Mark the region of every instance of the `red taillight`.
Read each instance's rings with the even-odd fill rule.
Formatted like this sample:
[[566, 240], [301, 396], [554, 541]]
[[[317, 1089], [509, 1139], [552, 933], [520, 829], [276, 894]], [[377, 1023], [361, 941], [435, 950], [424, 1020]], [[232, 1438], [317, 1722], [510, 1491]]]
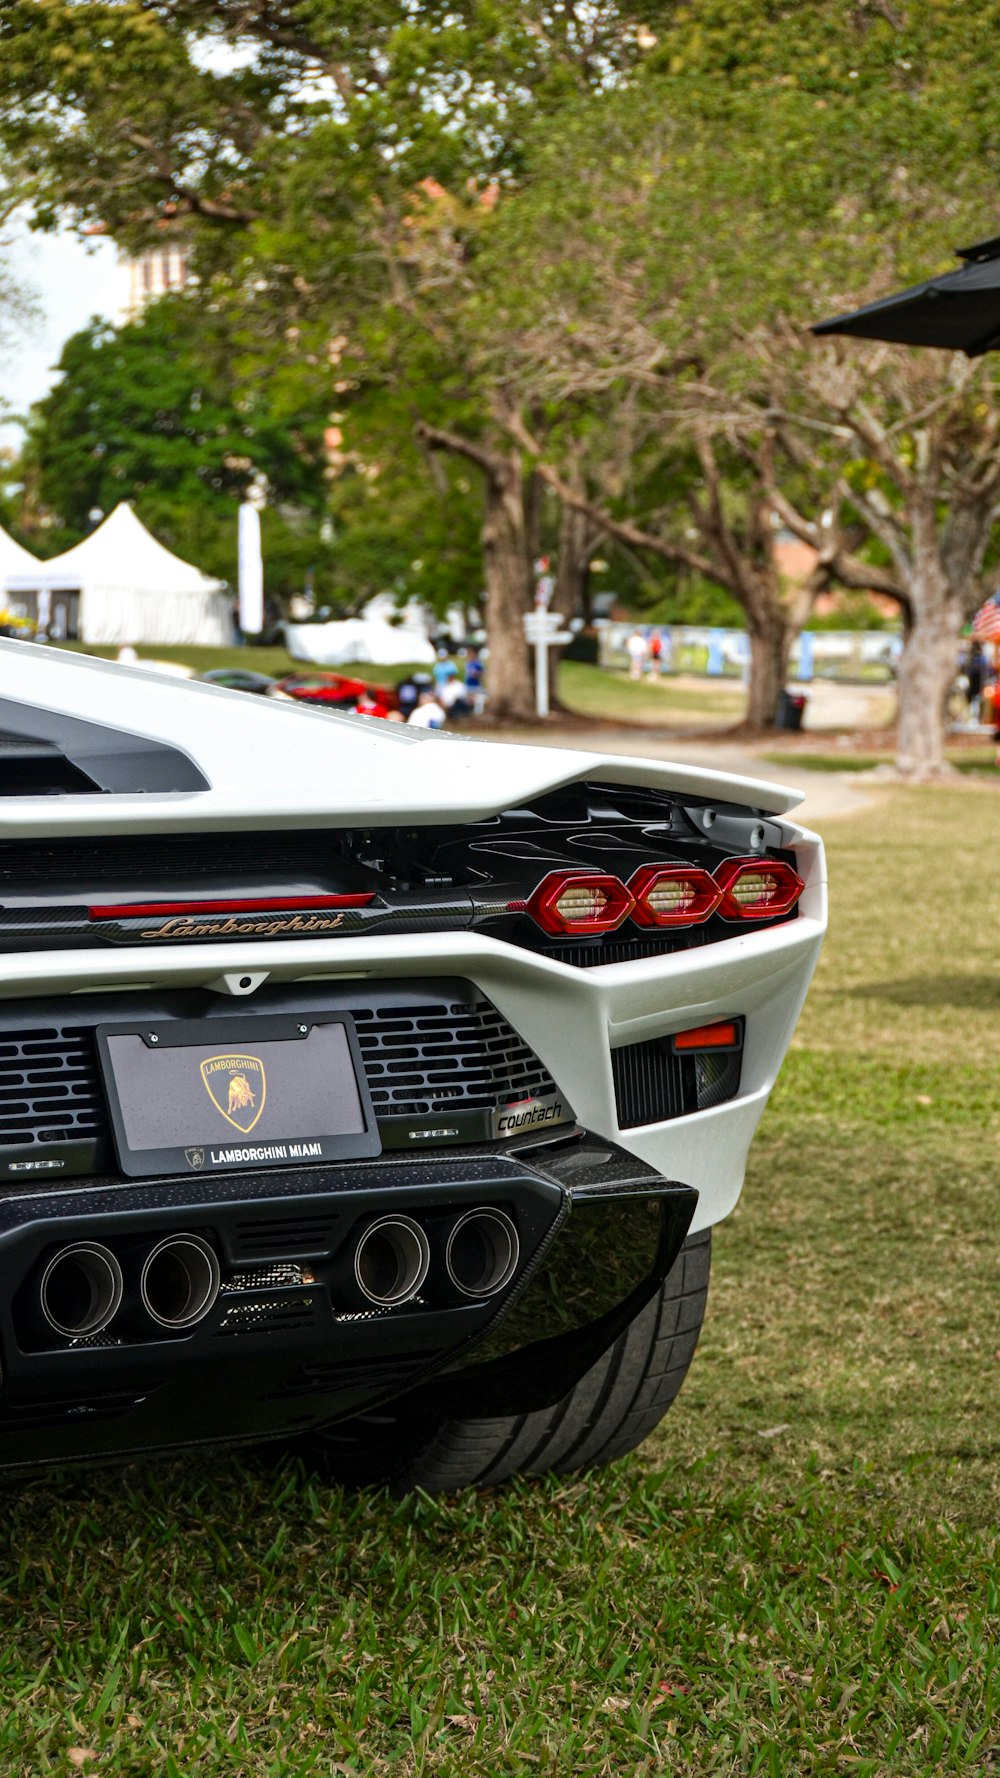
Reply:
[[554, 872], [544, 878], [527, 901], [526, 910], [547, 933], [558, 936], [571, 934], [590, 935], [613, 931], [627, 918], [633, 907], [633, 895], [619, 879], [610, 874]]
[[714, 1049], [729, 1049], [737, 1047], [740, 1040], [738, 1026], [733, 1020], [692, 1028], [675, 1034], [672, 1040], [674, 1051], [702, 1051]]
[[803, 892], [805, 884], [791, 866], [784, 862], [759, 859], [727, 860], [718, 867], [714, 877], [723, 892], [720, 913], [727, 920], [751, 920], [777, 917], [790, 912]]
[[203, 914], [246, 913], [285, 911], [293, 912], [334, 908], [356, 908], [369, 905], [374, 899], [374, 893], [356, 894], [269, 897], [213, 900], [194, 900], [94, 905], [87, 909], [91, 920], [107, 920]]
[[638, 925], [649, 928], [699, 924], [708, 918], [720, 904], [723, 892], [713, 877], [701, 867], [647, 865], [640, 868], [629, 881], [628, 887], [634, 899], [632, 918]]

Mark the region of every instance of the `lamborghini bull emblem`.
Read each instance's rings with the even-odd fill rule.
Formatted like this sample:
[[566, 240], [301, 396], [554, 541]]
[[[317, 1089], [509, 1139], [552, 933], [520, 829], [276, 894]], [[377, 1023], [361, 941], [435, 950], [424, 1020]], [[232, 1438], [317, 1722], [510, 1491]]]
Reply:
[[255, 1127], [263, 1111], [266, 1095], [266, 1079], [264, 1067], [259, 1057], [240, 1052], [208, 1057], [199, 1063], [202, 1080], [215, 1107], [228, 1122], [245, 1134]]

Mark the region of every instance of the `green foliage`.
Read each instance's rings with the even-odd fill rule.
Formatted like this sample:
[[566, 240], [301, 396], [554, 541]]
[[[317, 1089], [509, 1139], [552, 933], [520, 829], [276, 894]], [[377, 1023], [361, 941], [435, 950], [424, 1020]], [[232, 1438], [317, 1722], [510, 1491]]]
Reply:
[[873, 631], [890, 629], [898, 627], [898, 619], [887, 617], [883, 609], [864, 594], [840, 594], [833, 608], [821, 614], [814, 611], [810, 617], [808, 626], [809, 630], [828, 631]]
[[[1000, 160], [993, 119], [1000, 66], [1000, 0], [988, 0], [970, 31], [967, 0], [913, 0], [905, 8], [831, 0], [657, 2], [636, 18], [616, 4], [580, 9], [533, 0], [310, 1], [277, 10], [236, 0], [9, 0], [0, 13], [0, 130], [40, 226], [66, 210], [136, 246], [179, 224], [193, 243], [203, 291], [263, 374], [297, 360], [321, 386], [326, 340], [340, 339], [335, 411], [343, 433], [344, 470], [331, 492], [338, 537], [329, 564], [309, 561], [340, 600], [388, 583], [444, 598], [482, 578], [473, 561], [479, 504], [475, 469], [444, 468], [435, 482], [409, 440], [420, 423], [490, 451], [540, 452], [612, 517], [638, 522], [680, 550], [690, 543], [692, 510], [704, 502], [705, 460], [692, 446], [692, 414], [708, 414], [728, 536], [750, 580], [762, 578], [770, 548], [760, 502], [766, 413], [775, 402], [811, 423], [826, 413], [812, 373], [827, 357], [801, 331], [812, 320], [943, 265], [954, 239], [991, 233]], [[829, 505], [841, 465], [833, 433], [811, 432], [814, 464], [782, 459], [780, 487], [807, 520]], [[875, 369], [874, 399], [902, 458], [916, 447], [908, 422], [917, 373], [901, 382], [900, 358], [859, 352], [853, 361]], [[955, 455], [975, 447], [993, 406], [992, 372], [986, 367], [953, 401]], [[891, 477], [866, 453], [850, 472], [855, 486], [892, 501]], [[551, 493], [540, 509], [541, 535], [550, 548], [558, 515]], [[916, 390], [935, 401], [948, 386], [944, 362]], [[703, 587], [714, 566], [702, 552], [689, 565]]]
[[141, 518], [168, 547], [234, 584], [236, 577], [236, 523], [238, 506], [257, 473], [267, 477], [269, 504], [262, 522], [269, 591], [283, 597], [300, 590], [308, 568], [322, 569], [328, 554], [319, 534], [325, 502], [322, 375], [303, 376], [303, 367], [272, 364], [265, 375], [195, 293], [190, 298], [168, 297], [150, 305], [140, 319], [118, 329], [97, 320], [67, 343], [59, 363], [60, 380], [32, 412], [22, 463], [31, 508], [53, 520], [32, 540], [49, 554], [86, 533], [93, 508], [108, 513], [122, 498], [133, 501]]

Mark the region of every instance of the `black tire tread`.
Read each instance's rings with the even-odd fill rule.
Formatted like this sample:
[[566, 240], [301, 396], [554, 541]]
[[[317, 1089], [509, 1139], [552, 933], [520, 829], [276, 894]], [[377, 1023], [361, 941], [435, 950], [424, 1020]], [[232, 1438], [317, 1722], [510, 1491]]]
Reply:
[[689, 1238], [660, 1290], [568, 1395], [553, 1407], [517, 1416], [444, 1421], [434, 1428], [420, 1451], [409, 1450], [404, 1465], [386, 1479], [399, 1494], [418, 1488], [430, 1493], [451, 1493], [468, 1486], [494, 1486], [517, 1474], [572, 1473], [600, 1466], [630, 1452], [650, 1434], [676, 1398], [694, 1354], [707, 1303], [712, 1235], [707, 1229]]

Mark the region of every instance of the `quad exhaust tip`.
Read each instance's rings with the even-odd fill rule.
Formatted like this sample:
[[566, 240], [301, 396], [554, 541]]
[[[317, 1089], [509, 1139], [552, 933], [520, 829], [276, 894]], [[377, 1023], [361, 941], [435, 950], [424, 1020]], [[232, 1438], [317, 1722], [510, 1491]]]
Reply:
[[463, 1297], [480, 1299], [494, 1295], [508, 1284], [516, 1269], [519, 1255], [519, 1241], [514, 1223], [504, 1211], [488, 1207], [469, 1210], [457, 1219], [450, 1230], [445, 1251], [445, 1266], [451, 1286]]
[[389, 1215], [374, 1221], [362, 1234], [354, 1253], [354, 1276], [359, 1291], [367, 1301], [379, 1307], [387, 1307], [403, 1302], [417, 1294], [426, 1278], [430, 1262], [430, 1246], [424, 1230], [409, 1217]]
[[147, 1315], [160, 1326], [173, 1330], [188, 1328], [203, 1319], [213, 1307], [220, 1289], [220, 1268], [215, 1252], [208, 1243], [196, 1235], [184, 1234], [168, 1237], [158, 1243], [145, 1258], [140, 1279], [140, 1296]]
[[123, 1291], [123, 1273], [117, 1258], [109, 1249], [97, 1243], [81, 1242], [64, 1247], [54, 1254], [46, 1266], [40, 1285], [40, 1305], [45, 1321], [57, 1333], [66, 1338], [81, 1338], [97, 1335], [105, 1329], [120, 1308]]

